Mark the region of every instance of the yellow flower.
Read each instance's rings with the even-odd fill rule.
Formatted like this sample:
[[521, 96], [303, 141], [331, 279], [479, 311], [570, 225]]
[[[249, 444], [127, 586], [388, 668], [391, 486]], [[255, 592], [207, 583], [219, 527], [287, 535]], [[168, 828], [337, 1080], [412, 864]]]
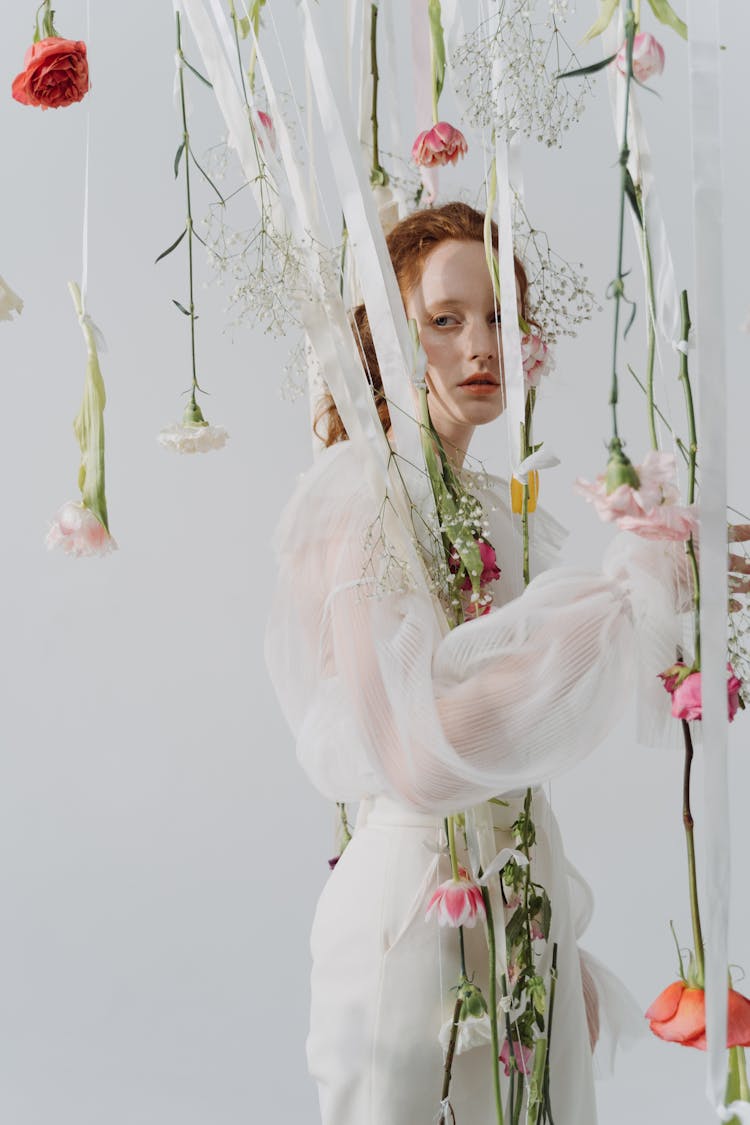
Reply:
[[[511, 510], [515, 513], [522, 513], [523, 496], [524, 485], [513, 475], [510, 484]], [[537, 470], [531, 470], [528, 474], [528, 504], [527, 509], [529, 513], [534, 512], [539, 492], [539, 475]]]

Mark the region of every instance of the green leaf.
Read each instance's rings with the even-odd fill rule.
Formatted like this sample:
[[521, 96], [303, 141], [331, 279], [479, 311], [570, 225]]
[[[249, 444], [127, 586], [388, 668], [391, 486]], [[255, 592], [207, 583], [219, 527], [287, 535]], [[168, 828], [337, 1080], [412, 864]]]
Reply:
[[216, 194], [222, 205], [226, 202], [218, 188], [200, 164], [194, 155], [190, 147], [189, 152], [194, 164], [199, 171]]
[[649, 0], [650, 6], [656, 18], [662, 23], [673, 28], [683, 39], [687, 39], [688, 35], [688, 31], [687, 26], [683, 20], [679, 18], [672, 8], [668, 0]]
[[183, 140], [177, 150], [174, 160], [174, 175], [176, 179], [178, 173], [179, 165], [183, 152], [185, 148], [185, 141]]
[[183, 63], [200, 81], [210, 88], [213, 88], [212, 83], [183, 57]]
[[629, 171], [626, 171], [625, 184], [625, 191], [639, 225], [643, 227], [643, 222], [640, 205], [640, 199], [635, 184]]
[[175, 241], [155, 259], [155, 264], [167, 256], [173, 251], [175, 250], [187, 233], [187, 227], [185, 227]]
[[180, 302], [175, 299], [172, 299], [177, 308], [185, 315], [190, 317], [190, 313]]
[[571, 71], [560, 73], [555, 76], [556, 80], [569, 78], [586, 76], [597, 72], [605, 68], [615, 60], [619, 51], [595, 63]]
[[435, 67], [435, 94], [438, 99], [444, 86], [446, 56], [444, 34], [441, 19], [441, 7], [440, 0], [429, 0], [428, 7], [428, 12], [432, 45]]
[[600, 0], [600, 14], [598, 18], [595, 22], [589, 29], [584, 37], [584, 41], [588, 41], [594, 38], [603, 32], [608, 27], [618, 8], [619, 4], [619, 0]]

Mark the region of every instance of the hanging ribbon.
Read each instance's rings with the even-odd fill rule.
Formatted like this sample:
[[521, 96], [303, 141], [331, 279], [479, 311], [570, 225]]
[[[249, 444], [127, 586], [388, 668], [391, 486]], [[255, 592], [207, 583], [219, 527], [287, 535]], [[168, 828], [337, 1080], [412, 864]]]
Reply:
[[727, 1071], [727, 990], [730, 847], [727, 759], [726, 629], [727, 600], [726, 449], [726, 387], [724, 339], [722, 158], [719, 80], [719, 31], [718, 6], [699, 0], [688, 0], [688, 50], [693, 198], [696, 352], [699, 398], [699, 429], [701, 476], [701, 558], [702, 738], [705, 763], [704, 789], [706, 976], [707, 1096], [721, 1119], [728, 1120], [724, 1106]]

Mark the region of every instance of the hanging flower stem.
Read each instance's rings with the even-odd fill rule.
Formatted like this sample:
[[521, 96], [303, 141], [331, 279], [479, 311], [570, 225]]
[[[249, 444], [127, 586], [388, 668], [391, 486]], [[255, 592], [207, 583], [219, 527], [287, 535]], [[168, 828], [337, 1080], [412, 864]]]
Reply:
[[[688, 368], [688, 358], [686, 350], [682, 350], [680, 354], [679, 379], [682, 384], [685, 398], [688, 426], [688, 504], [693, 504], [695, 500], [696, 472], [697, 468], [697, 433], [694, 406]], [[690, 562], [693, 585], [694, 623], [694, 668], [698, 670], [701, 666], [700, 603], [700, 586], [699, 569], [692, 535], [686, 544], [686, 552]], [[687, 291], [683, 290], [680, 297], [682, 345], [686, 349], [691, 324]]]
[[493, 1084], [495, 1099], [497, 1125], [504, 1125], [504, 1118], [502, 1102], [499, 1062], [499, 1054], [500, 1050], [499, 1041], [497, 1011], [497, 978], [496, 945], [494, 922], [489, 891], [487, 887], [482, 887], [482, 892], [486, 914], [487, 937], [489, 958], [489, 999], [488, 1003], [493, 1057]]
[[377, 54], [377, 30], [378, 2], [374, 0], [370, 5], [370, 64], [372, 84], [372, 98], [370, 115], [372, 135], [372, 163], [370, 177], [370, 183], [374, 186], [387, 186], [389, 177], [380, 163], [379, 142], [378, 110], [377, 106], [378, 98], [379, 74]]
[[[654, 393], [654, 374], [656, 343], [656, 308], [653, 269], [653, 263], [648, 235], [642, 188], [636, 185], [635, 191], [641, 225], [642, 249], [645, 268], [647, 307], [647, 361], [646, 376], [647, 416], [652, 449], [658, 451], [659, 445], [655, 422], [656, 412]], [[636, 27], [638, 23], [638, 16], [636, 12]]]
[[[33, 42], [37, 44], [42, 38], [59, 37], [54, 25], [54, 12], [51, 7], [51, 0], [44, 0], [37, 9], [35, 19], [35, 29], [33, 38]], [[39, 14], [43, 12], [41, 23], [41, 31], [40, 33]]]
[[441, 1094], [441, 1102], [445, 1102], [449, 1095], [450, 1086], [452, 1074], [452, 1067], [459, 1029], [461, 1008], [463, 1003], [461, 995], [459, 991], [454, 1008], [450, 1039], [444, 1065], [444, 1071], [443, 1084]]
[[627, 0], [627, 9], [625, 17], [626, 51], [626, 59], [627, 63], [625, 81], [624, 114], [622, 140], [619, 157], [620, 171], [620, 188], [618, 230], [617, 269], [616, 277], [611, 286], [611, 291], [615, 304], [613, 340], [612, 375], [611, 391], [609, 400], [612, 411], [612, 435], [614, 440], [619, 440], [617, 420], [618, 386], [617, 363], [620, 326], [621, 305], [624, 295], [623, 255], [626, 202], [627, 198], [629, 149], [628, 144], [628, 131], [630, 88], [632, 76], [633, 44], [635, 29], [635, 20], [633, 12], [633, 0]]
[[698, 897], [694, 835], [694, 824], [690, 803], [690, 788], [691, 770], [694, 752], [689, 724], [686, 720], [682, 720], [682, 725], [685, 750], [683, 781], [683, 819], [687, 848], [690, 904], [694, 946], [695, 967], [700, 987], [703, 987], [704, 977], [704, 949]]
[[178, 70], [181, 112], [183, 127], [184, 162], [186, 190], [186, 204], [187, 214], [186, 223], [188, 246], [189, 299], [188, 311], [190, 322], [192, 380], [190, 399], [190, 407], [196, 422], [202, 422], [202, 415], [196, 401], [196, 390], [200, 389], [197, 382], [196, 359], [194, 285], [193, 244], [193, 226], [190, 179], [190, 139], [187, 121], [187, 114], [184, 81], [184, 54], [182, 49], [180, 12], [176, 11]]

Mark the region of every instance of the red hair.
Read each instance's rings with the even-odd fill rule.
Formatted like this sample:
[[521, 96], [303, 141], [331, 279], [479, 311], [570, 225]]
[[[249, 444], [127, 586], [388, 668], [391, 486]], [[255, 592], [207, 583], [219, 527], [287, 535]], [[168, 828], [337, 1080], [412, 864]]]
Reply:
[[[428, 255], [441, 243], [449, 241], [484, 241], [484, 215], [463, 202], [452, 202], [439, 207], [416, 211], [396, 225], [387, 238], [387, 245], [403, 299], [419, 284]], [[370, 383], [381, 423], [386, 433], [390, 428], [391, 422], [365, 306], [360, 304], [352, 312], [352, 327], [366, 374]], [[348, 437], [332, 396], [328, 392], [322, 399], [314, 421], [314, 432], [329, 446]], [[526, 311], [527, 279], [522, 263], [515, 258], [515, 272], [520, 294], [521, 314], [528, 320]], [[492, 222], [493, 243], [497, 245], [497, 227]], [[319, 433], [318, 426], [325, 422], [325, 434]]]

